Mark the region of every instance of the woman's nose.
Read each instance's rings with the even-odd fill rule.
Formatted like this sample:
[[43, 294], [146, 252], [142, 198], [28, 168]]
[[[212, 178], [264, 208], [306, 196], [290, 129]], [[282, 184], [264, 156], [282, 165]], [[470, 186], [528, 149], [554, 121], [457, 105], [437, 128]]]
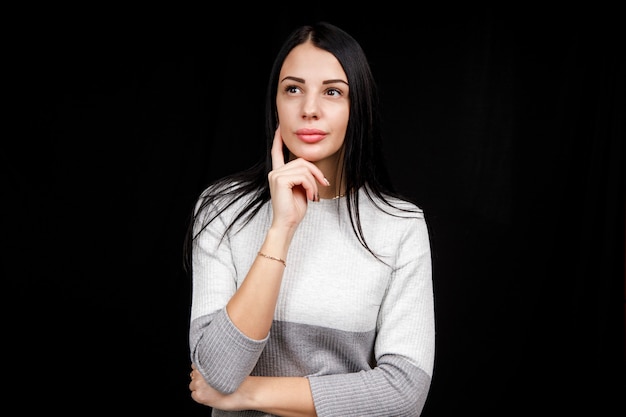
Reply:
[[317, 100], [314, 98], [310, 98], [305, 101], [302, 111], [302, 119], [318, 119], [320, 110]]

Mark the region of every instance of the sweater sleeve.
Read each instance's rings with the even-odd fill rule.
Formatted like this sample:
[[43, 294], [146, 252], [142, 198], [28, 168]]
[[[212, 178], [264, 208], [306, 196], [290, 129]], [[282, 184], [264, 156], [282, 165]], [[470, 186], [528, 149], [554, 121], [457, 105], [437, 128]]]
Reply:
[[424, 406], [430, 386], [434, 362], [435, 341], [434, 308], [430, 244], [425, 218], [410, 219], [411, 226], [407, 228], [396, 249], [396, 257], [391, 281], [379, 312], [375, 350], [376, 366], [372, 369], [355, 373], [314, 376], [309, 377], [312, 392], [318, 416], [419, 416]]
[[251, 339], [239, 331], [227, 315], [225, 306], [236, 291], [237, 273], [231, 258], [231, 251], [228, 238], [221, 239], [225, 229], [224, 220], [218, 217], [205, 228], [194, 242], [192, 266], [192, 300], [189, 335], [189, 341], [191, 361], [195, 364], [209, 385], [224, 393], [233, 393], [251, 372], [263, 350], [268, 339], [258, 340]]

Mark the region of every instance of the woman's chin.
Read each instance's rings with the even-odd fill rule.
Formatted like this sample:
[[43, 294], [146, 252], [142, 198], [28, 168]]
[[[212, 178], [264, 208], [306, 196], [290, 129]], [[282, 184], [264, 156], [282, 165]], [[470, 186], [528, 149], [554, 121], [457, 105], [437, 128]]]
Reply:
[[301, 158], [307, 161], [312, 162], [318, 162], [328, 156], [326, 155], [322, 155], [318, 152], [301, 152], [297, 153], [291, 152], [291, 160], [299, 158]]

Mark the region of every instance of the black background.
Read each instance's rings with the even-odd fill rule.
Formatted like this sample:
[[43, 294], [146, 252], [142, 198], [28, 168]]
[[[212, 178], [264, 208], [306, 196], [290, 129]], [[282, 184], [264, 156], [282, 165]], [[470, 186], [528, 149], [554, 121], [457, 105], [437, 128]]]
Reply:
[[5, 40], [6, 89], [7, 123], [2, 155], [4, 256], [6, 321], [5, 358], [12, 384], [6, 397], [27, 410], [71, 412], [157, 411], [179, 416], [207, 415], [210, 410], [191, 401], [187, 387], [189, 370], [187, 338], [191, 282], [182, 270], [182, 240], [192, 203], [208, 181], [248, 166], [263, 153], [263, 102], [270, 65], [284, 36], [299, 24], [324, 19], [342, 26], [364, 46], [381, 89], [386, 155], [396, 187], [424, 207], [431, 230], [437, 322], [437, 351], [433, 383], [423, 416], [483, 415], [506, 416], [553, 412], [559, 415], [622, 415], [625, 395], [624, 293], [624, 26], [613, 9], [527, 9], [390, 7], [345, 9], [308, 5], [229, 9], [83, 8], [18, 10], [5, 16], [13, 28]]

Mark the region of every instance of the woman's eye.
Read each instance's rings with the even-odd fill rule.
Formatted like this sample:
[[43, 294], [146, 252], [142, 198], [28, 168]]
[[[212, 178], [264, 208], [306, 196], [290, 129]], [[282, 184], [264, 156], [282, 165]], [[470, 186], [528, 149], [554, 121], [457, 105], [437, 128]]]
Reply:
[[334, 88], [332, 89], [327, 90], [327, 94], [333, 96], [341, 96], [342, 94], [343, 93], [339, 90]]
[[294, 86], [287, 86], [286, 88], [285, 86], [285, 91], [289, 93], [296, 93], [300, 91], [300, 89], [298, 87]]

